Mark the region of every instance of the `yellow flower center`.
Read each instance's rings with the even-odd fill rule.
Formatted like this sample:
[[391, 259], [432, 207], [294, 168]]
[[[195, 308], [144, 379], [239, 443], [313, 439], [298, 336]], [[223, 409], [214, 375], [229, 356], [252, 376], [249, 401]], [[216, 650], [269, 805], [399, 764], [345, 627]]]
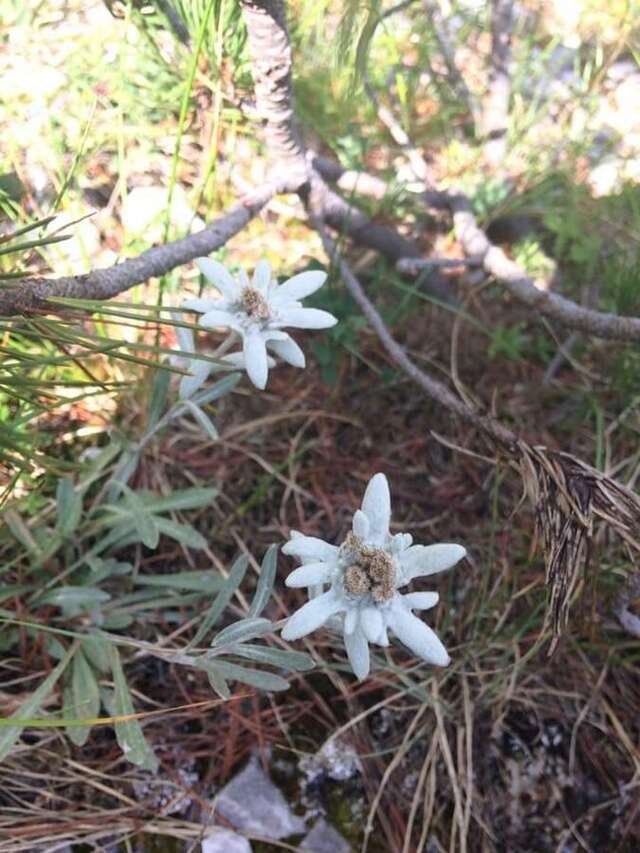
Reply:
[[259, 291], [250, 287], [246, 287], [242, 293], [242, 307], [251, 319], [258, 321], [265, 321], [270, 319], [270, 312], [268, 303]]

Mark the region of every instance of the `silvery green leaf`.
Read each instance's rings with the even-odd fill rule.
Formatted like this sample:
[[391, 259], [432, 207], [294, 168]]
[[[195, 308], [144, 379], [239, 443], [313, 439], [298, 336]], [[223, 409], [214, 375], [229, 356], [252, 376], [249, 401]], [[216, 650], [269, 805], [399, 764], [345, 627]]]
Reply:
[[[71, 684], [71, 708], [73, 715], [77, 720], [94, 719], [98, 716], [100, 705], [99, 687], [92, 668], [79, 648], [74, 655]], [[69, 726], [66, 730], [70, 738], [76, 745], [81, 746], [86, 742], [90, 732], [90, 726]]]
[[184, 402], [185, 406], [205, 432], [213, 441], [217, 441], [219, 438], [219, 434], [215, 426], [209, 417], [200, 407], [187, 398]]
[[111, 663], [110, 654], [110, 642], [98, 636], [88, 636], [81, 641], [81, 647], [84, 654], [88, 660], [95, 668], [101, 672], [105, 672], [109, 671]]
[[111, 599], [106, 591], [90, 586], [73, 586], [61, 586], [46, 592], [36, 600], [39, 605], [48, 604], [60, 607], [64, 610], [89, 610]]
[[158, 368], [155, 373], [150, 400], [147, 422], [147, 432], [151, 432], [159, 421], [166, 404], [167, 397], [171, 376], [171, 372], [163, 368]]
[[58, 660], [62, 660], [66, 654], [66, 650], [60, 639], [54, 635], [49, 635], [45, 641], [45, 647], [48, 654]]
[[41, 547], [29, 528], [25, 523], [17, 511], [13, 509], [6, 509], [3, 513], [3, 520], [15, 538], [28, 552], [38, 555], [41, 551]]
[[[154, 773], [158, 767], [158, 760], [151, 749], [144, 735], [141, 725], [137, 719], [129, 719], [115, 723], [116, 738], [127, 760]], [[111, 661], [114, 684], [113, 709], [115, 716], [125, 716], [134, 714], [133, 704], [121, 663], [117, 648], [112, 644], [111, 649]]]
[[297, 671], [305, 671], [315, 668], [315, 663], [309, 655], [299, 652], [283, 650], [264, 645], [259, 645], [244, 643], [228, 649], [228, 653], [251, 660], [280, 668], [289, 669]]
[[214, 663], [206, 665], [207, 671], [211, 665], [226, 679], [239, 681], [262, 690], [271, 691], [280, 691], [289, 689], [290, 683], [280, 676], [273, 673], [245, 668], [236, 664], [220, 659], [216, 659]]
[[138, 575], [135, 581], [137, 585], [199, 591], [204, 593], [215, 592], [223, 585], [224, 579], [217, 573], [211, 570], [200, 570], [158, 575]]
[[195, 509], [210, 505], [219, 494], [219, 490], [214, 487], [192, 487], [174, 491], [169, 496], [157, 496], [147, 492], [139, 492], [138, 496], [146, 508], [153, 513], [157, 513], [182, 510]]
[[106, 497], [109, 502], [114, 502], [122, 490], [122, 484], [127, 483], [136, 470], [138, 466], [140, 458], [140, 452], [135, 445], [123, 451], [121, 457], [116, 466], [110, 479], [111, 481]]
[[36, 715], [70, 662], [75, 650], [72, 646], [63, 659], [52, 671], [37, 689], [33, 691], [19, 709], [6, 719], [15, 721], [16, 725], [8, 725], [0, 730], [0, 761], [4, 760], [12, 750], [14, 745], [24, 728], [20, 721], [31, 719]]
[[197, 645], [217, 621], [228, 604], [231, 598], [244, 578], [248, 564], [248, 559], [245, 555], [241, 555], [235, 561], [220, 591], [214, 600], [209, 610], [205, 615], [200, 625], [192, 642], [193, 645]]
[[103, 471], [111, 462], [117, 454], [121, 452], [121, 446], [119, 442], [113, 440], [102, 449], [92, 448], [92, 450], [97, 450], [97, 454], [91, 460], [88, 466], [88, 476], [82, 480], [80, 489], [83, 494], [95, 480], [100, 477]]
[[132, 564], [127, 562], [121, 562], [113, 558], [108, 558], [104, 559], [90, 556], [85, 561], [91, 571], [90, 580], [95, 584], [114, 576], [121, 576], [131, 573], [133, 568]]
[[32, 585], [24, 584], [3, 584], [0, 588], [0, 602], [9, 599], [26, 592], [31, 592], [36, 588]]
[[216, 668], [214, 663], [211, 663], [206, 670], [209, 682], [212, 688], [222, 699], [227, 700], [231, 698], [231, 694], [226, 681], [222, 675]]
[[218, 381], [208, 388], [198, 392], [190, 400], [197, 406], [203, 406], [210, 402], [223, 396], [229, 392], [237, 385], [241, 378], [241, 374], [236, 372], [228, 375]]
[[154, 550], [158, 544], [160, 533], [156, 519], [151, 515], [143, 503], [138, 497], [137, 494], [124, 483], [122, 483], [121, 487], [124, 499], [132, 514], [133, 522], [141, 542], [147, 547]]
[[207, 547], [207, 540], [189, 524], [174, 521], [158, 516], [154, 516], [154, 521], [159, 531], [163, 534], [186, 546], [196, 549], [203, 549]]
[[260, 574], [252, 602], [249, 611], [249, 616], [254, 617], [258, 616], [262, 612], [268, 601], [272, 592], [275, 579], [279, 546], [273, 544], [267, 550], [262, 561]]
[[270, 620], [259, 618], [247, 618], [234, 623], [228, 626], [218, 633], [212, 642], [212, 647], [221, 647], [230, 644], [237, 643], [241, 643], [247, 640], [263, 636], [267, 633], [272, 632], [273, 626]]
[[106, 614], [102, 627], [108, 630], [121, 630], [129, 627], [133, 623], [134, 618], [131, 614], [124, 612], [114, 612], [107, 615]]
[[82, 497], [80, 493], [75, 490], [73, 482], [68, 476], [58, 480], [56, 495], [56, 531], [64, 538], [70, 536], [76, 529], [81, 517], [82, 511]]

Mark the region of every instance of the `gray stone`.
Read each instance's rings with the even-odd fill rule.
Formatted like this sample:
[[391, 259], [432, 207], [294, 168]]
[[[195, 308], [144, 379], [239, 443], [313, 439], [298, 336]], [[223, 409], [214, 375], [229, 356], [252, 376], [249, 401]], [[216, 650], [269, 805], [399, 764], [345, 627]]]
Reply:
[[352, 849], [351, 845], [344, 839], [342, 835], [325, 820], [321, 818], [315, 824], [301, 844], [300, 851], [309, 851], [309, 853], [351, 853]]
[[226, 828], [218, 827], [212, 834], [203, 839], [201, 848], [203, 853], [252, 853], [252, 848], [248, 840], [244, 837]]
[[244, 769], [239, 773], [222, 789], [215, 802], [215, 810], [237, 828], [247, 834], [275, 840], [304, 832], [306, 828], [303, 820], [293, 814], [281, 792], [263, 770], [256, 759], [252, 758]]

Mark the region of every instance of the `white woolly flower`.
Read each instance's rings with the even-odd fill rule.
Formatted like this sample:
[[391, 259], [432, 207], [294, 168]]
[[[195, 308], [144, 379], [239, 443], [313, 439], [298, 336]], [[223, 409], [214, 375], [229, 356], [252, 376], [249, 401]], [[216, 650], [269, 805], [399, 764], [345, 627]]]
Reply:
[[269, 366], [267, 351], [296, 367], [305, 367], [305, 358], [301, 349], [283, 328], [294, 327], [305, 329], [325, 329], [337, 324], [337, 319], [331, 314], [322, 310], [303, 307], [301, 300], [321, 287], [326, 279], [326, 273], [319, 271], [307, 271], [294, 276], [280, 285], [272, 277], [270, 264], [265, 260], [258, 262], [250, 284], [245, 273], [241, 271], [237, 282], [222, 264], [209, 258], [196, 259], [199, 269], [221, 293], [220, 299], [194, 298], [186, 300], [181, 307], [202, 313], [199, 324], [208, 328], [229, 327], [242, 336], [245, 368], [253, 384], [260, 389], [265, 389]]
[[431, 664], [446, 666], [450, 659], [443, 645], [434, 632], [411, 611], [432, 608], [438, 601], [438, 594], [433, 592], [415, 592], [402, 595], [397, 590], [416, 578], [448, 569], [465, 556], [466, 549], [456, 544], [412, 545], [412, 536], [406, 533], [391, 535], [389, 529], [391, 511], [389, 488], [386, 476], [379, 472], [369, 482], [360, 508], [354, 515], [352, 529], [340, 547], [293, 531], [291, 539], [282, 547], [283, 553], [299, 558], [303, 564], [288, 576], [286, 583], [288, 587], [315, 587], [321, 591], [324, 584], [330, 584], [329, 590], [318, 594], [290, 617], [282, 631], [284, 640], [296, 640], [319, 628], [337, 615], [342, 623], [347, 654], [354, 673], [362, 681], [370, 670], [369, 643], [389, 646], [388, 629], [416, 655]]
[[[176, 326], [176, 336], [179, 350], [184, 353], [193, 353], [192, 357], [181, 355], [171, 356], [170, 360], [172, 364], [188, 372], [187, 375], [182, 376], [179, 386], [179, 398], [183, 400], [191, 398], [204, 384], [212, 372], [221, 370], [225, 367], [232, 369], [245, 369], [243, 352], [231, 353], [220, 357], [219, 363], [200, 358], [196, 352], [193, 330], [182, 326]], [[177, 313], [172, 313], [173, 319], [179, 322], [182, 318]], [[269, 358], [269, 366], [273, 366], [275, 362]]]

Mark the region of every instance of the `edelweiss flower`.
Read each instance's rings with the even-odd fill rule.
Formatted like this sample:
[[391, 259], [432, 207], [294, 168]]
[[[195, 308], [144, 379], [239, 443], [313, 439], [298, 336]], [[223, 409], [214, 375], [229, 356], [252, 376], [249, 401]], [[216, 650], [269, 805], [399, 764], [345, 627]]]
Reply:
[[388, 628], [417, 656], [432, 664], [446, 666], [450, 659], [444, 647], [434, 632], [411, 611], [431, 608], [438, 602], [438, 594], [433, 592], [415, 592], [403, 595], [396, 591], [416, 578], [448, 569], [465, 556], [466, 550], [457, 544], [412, 545], [412, 537], [408, 533], [390, 534], [390, 498], [388, 482], [384, 474], [378, 473], [369, 481], [360, 510], [355, 513], [351, 532], [339, 547], [314, 537], [306, 537], [292, 530], [292, 538], [281, 548], [285, 554], [298, 557], [303, 565], [289, 575], [285, 583], [291, 587], [320, 587], [328, 582], [330, 589], [317, 595], [291, 616], [282, 631], [284, 640], [296, 640], [315, 630], [338, 614], [342, 622], [346, 649], [352, 669], [359, 679], [364, 679], [370, 670], [369, 642], [384, 646], [389, 646]]
[[305, 358], [301, 349], [287, 333], [281, 330], [286, 326], [307, 329], [326, 329], [336, 324], [337, 320], [332, 314], [318, 309], [304, 308], [300, 300], [314, 292], [324, 284], [327, 275], [320, 271], [308, 271], [294, 276], [280, 285], [272, 277], [270, 264], [264, 259], [257, 264], [251, 284], [242, 271], [237, 282], [222, 264], [209, 258], [195, 260], [201, 271], [221, 292], [222, 298], [216, 300], [195, 298], [186, 300], [181, 307], [203, 313], [199, 324], [206, 327], [228, 326], [242, 336], [245, 366], [250, 379], [257, 388], [264, 389], [268, 375], [267, 347], [276, 356], [296, 367], [305, 367]]

